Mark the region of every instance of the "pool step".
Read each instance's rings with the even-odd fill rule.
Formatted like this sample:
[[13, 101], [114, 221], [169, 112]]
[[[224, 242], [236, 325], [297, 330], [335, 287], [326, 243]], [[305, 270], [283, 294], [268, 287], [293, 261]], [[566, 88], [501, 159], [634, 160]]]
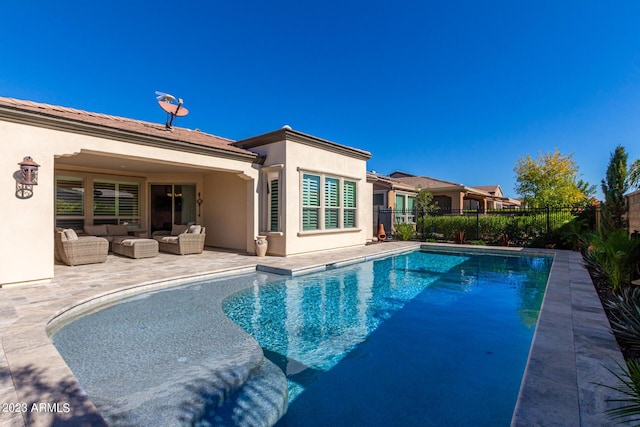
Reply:
[[274, 364], [264, 357], [262, 362], [242, 386], [234, 393], [220, 406], [206, 413], [206, 419], [198, 420], [192, 420], [192, 425], [213, 425], [236, 426], [267, 427], [274, 425], [280, 417], [285, 414], [287, 403], [287, 382], [285, 374]]

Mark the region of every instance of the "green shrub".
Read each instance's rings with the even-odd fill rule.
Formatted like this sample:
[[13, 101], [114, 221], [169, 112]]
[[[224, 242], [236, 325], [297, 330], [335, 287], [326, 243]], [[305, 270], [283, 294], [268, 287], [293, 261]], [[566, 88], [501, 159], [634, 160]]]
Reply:
[[409, 223], [395, 223], [395, 229], [394, 236], [398, 239], [402, 241], [406, 241], [415, 235], [414, 225]]
[[585, 218], [575, 218], [565, 223], [557, 229], [558, 236], [563, 245], [564, 248], [569, 248], [575, 250], [582, 250], [589, 246], [589, 229], [588, 220]]
[[[574, 219], [577, 213], [570, 210], [555, 212], [548, 218], [545, 212], [533, 214], [523, 211], [516, 210], [508, 213], [490, 214], [477, 216], [473, 213], [466, 215], [429, 216], [418, 219], [417, 230], [424, 230], [425, 237], [437, 238], [447, 240], [455, 240], [458, 231], [464, 231], [466, 238], [482, 240], [489, 244], [498, 245], [508, 241], [517, 246], [528, 246], [532, 244], [542, 247], [552, 244], [561, 245], [561, 236], [557, 230]], [[547, 225], [551, 232], [547, 235]]]
[[618, 292], [624, 284], [629, 283], [631, 279], [631, 275], [634, 271], [640, 255], [640, 239], [631, 239], [625, 230], [615, 230], [609, 232], [605, 235], [597, 233], [592, 233], [590, 239], [591, 244], [588, 252], [585, 256], [585, 264], [594, 270], [594, 275], [605, 278], [608, 284], [612, 286], [614, 292]]

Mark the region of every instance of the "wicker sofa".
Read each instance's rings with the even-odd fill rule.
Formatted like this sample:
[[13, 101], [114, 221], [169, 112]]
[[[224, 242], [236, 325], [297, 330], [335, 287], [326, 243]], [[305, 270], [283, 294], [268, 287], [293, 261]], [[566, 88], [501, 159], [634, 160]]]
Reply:
[[112, 244], [115, 238], [127, 238], [129, 235], [126, 225], [101, 224], [99, 225], [84, 225], [84, 234], [91, 236], [101, 237], [107, 240], [109, 244], [109, 250], [112, 251]]
[[55, 259], [70, 266], [106, 262], [110, 243], [104, 238], [92, 236], [86, 236], [78, 237], [74, 230], [69, 229], [55, 231]]
[[157, 231], [152, 233], [152, 238], [159, 242], [159, 251], [182, 255], [203, 253], [206, 234], [205, 236], [205, 227], [198, 225], [174, 225], [171, 231]]

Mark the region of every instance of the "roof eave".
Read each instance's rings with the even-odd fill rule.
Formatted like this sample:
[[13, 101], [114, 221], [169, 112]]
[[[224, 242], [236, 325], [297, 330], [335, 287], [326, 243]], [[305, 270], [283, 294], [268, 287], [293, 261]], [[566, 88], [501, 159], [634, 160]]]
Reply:
[[366, 151], [350, 147], [310, 135], [296, 130], [283, 128], [261, 135], [237, 141], [231, 145], [248, 150], [253, 148], [286, 140], [304, 144], [329, 151], [366, 161], [372, 157], [372, 154]]
[[0, 105], [0, 119], [15, 123], [24, 124], [45, 128], [82, 134], [92, 136], [112, 139], [124, 142], [194, 153], [252, 162], [258, 156], [254, 153], [243, 153], [170, 138], [164, 138], [133, 131], [120, 129], [109, 126], [95, 124], [79, 120], [70, 119], [44, 113], [4, 105]]

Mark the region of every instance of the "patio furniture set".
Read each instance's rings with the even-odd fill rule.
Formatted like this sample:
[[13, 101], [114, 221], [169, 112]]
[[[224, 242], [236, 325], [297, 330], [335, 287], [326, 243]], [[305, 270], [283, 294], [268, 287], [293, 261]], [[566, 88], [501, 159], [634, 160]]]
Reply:
[[203, 253], [205, 236], [205, 227], [198, 225], [174, 225], [171, 231], [155, 231], [150, 238], [130, 236], [126, 225], [118, 225], [104, 224], [84, 227], [84, 234], [79, 235], [72, 229], [57, 229], [55, 233], [55, 255], [57, 260], [71, 266], [105, 262], [109, 252], [135, 259], [154, 257], [158, 255], [159, 251], [182, 255]]

